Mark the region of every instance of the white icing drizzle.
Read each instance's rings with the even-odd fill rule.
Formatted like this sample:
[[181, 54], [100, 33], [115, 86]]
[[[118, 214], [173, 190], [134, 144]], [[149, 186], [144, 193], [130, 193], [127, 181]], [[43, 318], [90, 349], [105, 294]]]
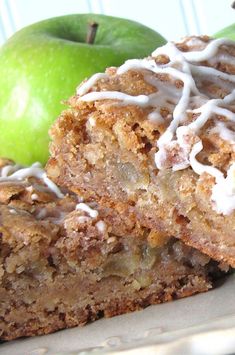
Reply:
[[205, 45], [205, 43], [200, 37], [196, 37], [192, 36], [191, 38], [187, 40], [187, 45], [191, 46], [195, 46], [200, 47], [201, 45], [203, 49]]
[[90, 90], [95, 83], [99, 80], [107, 77], [107, 74], [103, 73], [97, 73], [92, 76], [85, 82], [77, 88], [77, 95], [83, 95]]
[[76, 210], [81, 210], [85, 212], [92, 218], [97, 218], [98, 216], [98, 211], [91, 208], [91, 207], [84, 203], [80, 203], [76, 205]]
[[38, 195], [35, 193], [34, 192], [31, 196], [32, 201], [33, 200], [37, 200], [38, 199]]
[[1, 170], [0, 177], [5, 178], [12, 174], [19, 169], [23, 167], [17, 164], [14, 165], [8, 165], [4, 166]]
[[101, 220], [97, 222], [96, 225], [97, 228], [100, 233], [105, 233], [105, 232], [107, 228], [107, 227], [106, 223], [102, 220]]
[[148, 116], [149, 121], [155, 123], [161, 124], [165, 122], [163, 118], [159, 112], [155, 111], [151, 112]]
[[[180, 170], [191, 166], [195, 173], [199, 175], [206, 173], [215, 178], [215, 184], [212, 193], [213, 208], [219, 213], [230, 214], [235, 207], [234, 201], [235, 197], [234, 178], [230, 177], [234, 174], [234, 164], [232, 164], [225, 177], [220, 170], [212, 166], [204, 165], [195, 158], [203, 149], [202, 141], [199, 136], [200, 132], [204, 127], [208, 120], [214, 118], [215, 130], [220, 130], [219, 136], [234, 146], [234, 131], [228, 128], [227, 122], [235, 123], [235, 113], [230, 110], [233, 104], [235, 108], [235, 76], [200, 63], [205, 61], [214, 66], [218, 61], [235, 66], [235, 58], [229, 54], [219, 52], [220, 46], [235, 46], [235, 42], [227, 39], [218, 39], [205, 42], [200, 39], [192, 38], [190, 43], [201, 49], [184, 52], [180, 51], [175, 44], [170, 42], [154, 51], [151, 58], [127, 60], [117, 71], [118, 76], [130, 70], [141, 71], [146, 81], [157, 89], [156, 93], [148, 95], [131, 96], [121, 92], [109, 91], [94, 92], [86, 93], [98, 79], [99, 75], [90, 79], [89, 83], [78, 92], [80, 101], [91, 101], [108, 99], [122, 101], [127, 104], [152, 107], [153, 111], [148, 115], [148, 119], [153, 123], [159, 124], [166, 120], [162, 118], [160, 111], [161, 107], [168, 108], [172, 117], [167, 129], [157, 141], [158, 151], [155, 155], [155, 162], [158, 169], [172, 168], [174, 170]], [[205, 80], [222, 88], [227, 94], [223, 99], [213, 97], [213, 93], [207, 92], [204, 87]], [[162, 55], [169, 58], [169, 62], [165, 64], [158, 64], [153, 58]], [[172, 163], [168, 163], [168, 152], [174, 150], [178, 156]], [[222, 116], [227, 120], [225, 124], [220, 122], [215, 115]], [[193, 121], [187, 125], [188, 114], [193, 114]], [[157, 74], [164, 74], [168, 76], [167, 83]], [[176, 81], [181, 81], [182, 85], [175, 86]]]
[[215, 65], [218, 61], [221, 62], [222, 62], [226, 64], [230, 64], [233, 60], [233, 57], [231, 55], [222, 53], [210, 59], [208, 62], [213, 65], [214, 63]]
[[190, 164], [193, 170], [199, 175], [204, 174], [202, 173], [207, 173], [215, 177], [216, 182], [220, 181], [221, 178], [223, 178], [223, 173], [219, 170], [216, 168], [212, 166], [205, 165], [196, 160], [196, 155], [200, 153], [202, 151], [203, 147], [201, 140], [195, 144], [192, 149], [190, 153], [189, 158]]
[[230, 45], [235, 46], [234, 41], [228, 39], [222, 38], [220, 39], [214, 40], [208, 43], [204, 50], [200, 51], [184, 52], [183, 54], [187, 61], [194, 62], [199, 62], [207, 60], [216, 55], [218, 51], [218, 48], [222, 45]]
[[95, 127], [96, 126], [96, 122], [95, 118], [91, 116], [88, 120], [89, 123], [91, 127]]
[[233, 75], [218, 71], [217, 69], [205, 66], [197, 66], [192, 64], [190, 65], [192, 74], [194, 74], [199, 75], [204, 77], [207, 76], [216, 75], [216, 77], [221, 78], [224, 80], [227, 80], [231, 82], [235, 82], [235, 75]]
[[215, 205], [214, 207], [217, 212], [222, 214], [227, 215], [231, 214], [235, 208], [235, 163], [233, 163], [230, 167], [227, 173], [227, 177], [225, 179], [224, 177], [220, 178], [219, 179], [217, 183], [213, 186], [212, 190], [212, 194], [211, 198]]
[[220, 121], [216, 121], [215, 127], [212, 128], [210, 132], [211, 133], [215, 133], [219, 135], [223, 140], [228, 141], [231, 145], [235, 145], [235, 131], [232, 130], [228, 128], [228, 127], [225, 123]]
[[133, 96], [125, 94], [120, 92], [110, 91], [103, 91], [101, 92], [92, 92], [82, 96], [81, 101], [88, 101], [102, 100], [109, 99], [116, 100], [120, 100], [126, 103], [127, 104], [131, 104], [143, 106], [148, 106], [149, 102], [149, 97], [145, 95]]
[[0, 184], [1, 182], [12, 181], [21, 181], [31, 177], [34, 177], [42, 180], [49, 189], [59, 198], [63, 198], [64, 196], [63, 194], [55, 183], [48, 178], [45, 171], [42, 167], [40, 163], [36, 162], [30, 167], [24, 168], [20, 167], [17, 165], [13, 165], [13, 169], [11, 170], [12, 169], [5, 170], [5, 175], [7, 170], [7, 175], [5, 176], [1, 176], [0, 179]]

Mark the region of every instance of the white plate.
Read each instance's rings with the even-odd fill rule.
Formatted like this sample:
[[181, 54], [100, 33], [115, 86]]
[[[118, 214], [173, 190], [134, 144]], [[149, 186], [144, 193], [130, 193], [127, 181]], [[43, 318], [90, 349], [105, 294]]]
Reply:
[[33, 355], [86, 354], [90, 353], [95, 354], [111, 353], [120, 354], [142, 354], [174, 355], [229, 354], [235, 353], [235, 274], [229, 276], [222, 285], [209, 292], [169, 303], [149, 307], [142, 311], [107, 319], [102, 319], [86, 326], [81, 328], [75, 328], [58, 332], [50, 335], [24, 339], [0, 344], [0, 355]]

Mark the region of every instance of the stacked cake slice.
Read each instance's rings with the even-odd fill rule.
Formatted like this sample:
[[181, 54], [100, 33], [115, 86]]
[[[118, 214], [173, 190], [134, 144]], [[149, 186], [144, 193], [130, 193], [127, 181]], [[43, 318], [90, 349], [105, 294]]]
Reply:
[[69, 100], [70, 108], [61, 114], [51, 130], [51, 156], [45, 172], [37, 163], [26, 169], [3, 159], [0, 164], [0, 338], [7, 339], [49, 333], [59, 329], [85, 324], [102, 316], [108, 317], [140, 309], [150, 305], [183, 297], [209, 290], [217, 278], [228, 271], [230, 265], [235, 266], [234, 207], [234, 154], [233, 147], [235, 49], [234, 42], [191, 37], [178, 44], [170, 43], [159, 49], [148, 59], [127, 61], [121, 68], [108, 68], [105, 74], [98, 74], [81, 85], [76, 96]]
[[151, 304], [159, 303], [206, 291], [212, 287], [214, 280], [223, 273], [217, 263], [193, 248], [187, 246], [173, 237], [164, 238], [139, 225], [132, 216], [125, 218], [111, 207], [104, 207], [94, 202], [84, 203], [75, 195], [64, 190], [64, 195], [46, 176], [44, 171], [37, 165], [27, 168], [20, 168], [11, 162], [1, 161], [0, 196], [0, 234], [1, 238], [0, 257], [0, 338], [8, 340], [23, 336], [45, 334], [61, 329], [83, 324], [103, 316], [109, 317], [139, 309]]
[[79, 87], [76, 95], [69, 100], [70, 109], [62, 113], [51, 130], [52, 143], [51, 148], [51, 158], [47, 166], [48, 175], [60, 185], [69, 187], [75, 192], [89, 198], [94, 198], [102, 204], [110, 206], [127, 216], [131, 214], [140, 225], [169, 237], [173, 235], [217, 260], [235, 266], [235, 91], [235, 41], [223, 39], [213, 40], [207, 37], [189, 37], [179, 44], [170, 43], [156, 50], [151, 57], [141, 60], [129, 60], [120, 67], [108, 69], [105, 74], [93, 77]]

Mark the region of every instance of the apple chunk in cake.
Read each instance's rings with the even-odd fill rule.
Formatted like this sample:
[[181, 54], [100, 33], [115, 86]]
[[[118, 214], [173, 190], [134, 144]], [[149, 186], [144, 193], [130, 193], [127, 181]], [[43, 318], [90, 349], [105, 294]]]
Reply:
[[47, 166], [47, 171], [52, 180], [85, 196], [96, 198], [101, 204], [111, 205], [119, 211], [124, 209], [127, 214], [135, 215], [136, 220], [143, 226], [165, 234], [169, 236], [173, 235], [217, 260], [230, 263], [234, 268], [235, 264], [235, 117], [235, 42], [223, 39], [214, 40], [207, 37], [187, 37], [180, 43], [169, 43], [155, 51], [151, 57], [141, 60], [129, 60], [120, 67], [107, 69], [106, 73], [91, 78], [79, 87], [76, 95], [69, 100], [70, 108], [62, 113], [51, 129], [52, 144], [50, 149], [51, 157]]
[[134, 218], [125, 218], [110, 207], [103, 207], [94, 202], [85, 203], [78, 200], [77, 196], [60, 191], [47, 177], [39, 165], [17, 170], [16, 166], [9, 163], [0, 169], [0, 241], [0, 338], [8, 340], [23, 336], [45, 334], [61, 329], [85, 324], [102, 316], [109, 317], [143, 308], [149, 305], [168, 301], [206, 291], [212, 287], [215, 279], [222, 273], [217, 263], [193, 248], [187, 246], [173, 237], [167, 239], [137, 224]]

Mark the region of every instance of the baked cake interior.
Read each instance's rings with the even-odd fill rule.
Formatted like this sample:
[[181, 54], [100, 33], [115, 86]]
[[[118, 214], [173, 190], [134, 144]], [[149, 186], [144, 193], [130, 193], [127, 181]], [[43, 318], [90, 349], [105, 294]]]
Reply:
[[8, 178], [2, 177], [0, 185], [0, 234], [1, 238], [0, 259], [0, 338], [8, 340], [23, 336], [29, 336], [49, 333], [59, 329], [85, 324], [102, 316], [109, 317], [143, 308], [149, 305], [167, 301], [206, 291], [212, 287], [215, 280], [223, 273], [220, 266], [205, 255], [174, 238], [163, 238], [146, 228], [140, 227], [130, 220], [125, 221], [115, 210], [101, 206], [92, 201], [86, 203], [73, 194], [58, 189], [46, 176], [43, 170], [37, 165], [30, 168], [19, 168], [10, 162], [2, 161], [2, 175], [8, 170]]

